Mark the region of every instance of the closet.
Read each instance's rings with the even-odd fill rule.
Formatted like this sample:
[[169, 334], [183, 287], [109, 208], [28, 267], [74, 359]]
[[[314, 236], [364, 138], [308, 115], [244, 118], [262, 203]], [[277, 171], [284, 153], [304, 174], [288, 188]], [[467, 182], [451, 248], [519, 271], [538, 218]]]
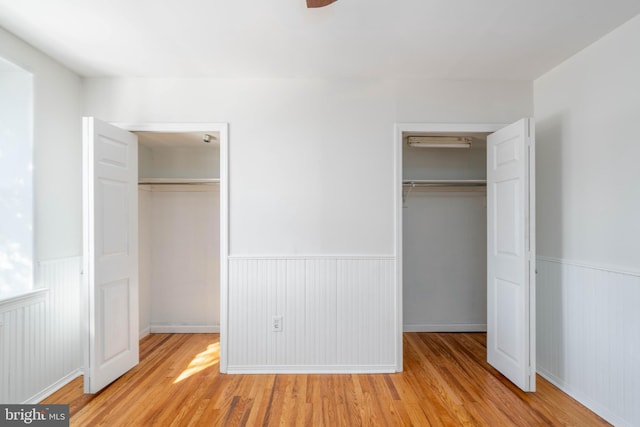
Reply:
[[149, 333], [168, 333], [219, 332], [220, 222], [220, 198], [219, 189], [220, 153], [219, 136], [215, 133], [135, 132], [138, 136], [138, 168], [139, 176], [138, 195], [139, 217], [138, 227], [139, 239], [139, 297], [140, 337]]
[[405, 331], [437, 332], [486, 331], [487, 319], [487, 236], [486, 179], [486, 133], [433, 133], [402, 132], [402, 153], [403, 205], [402, 214], [403, 252], [403, 320]]

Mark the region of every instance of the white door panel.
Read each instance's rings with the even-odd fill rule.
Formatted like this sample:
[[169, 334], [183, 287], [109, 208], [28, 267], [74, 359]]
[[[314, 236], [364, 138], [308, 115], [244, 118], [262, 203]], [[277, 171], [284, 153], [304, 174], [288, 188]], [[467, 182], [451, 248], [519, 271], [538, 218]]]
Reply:
[[85, 392], [94, 394], [137, 364], [139, 360], [138, 347], [137, 218], [137, 139], [135, 135], [93, 118], [83, 118], [84, 144], [84, 274], [87, 289], [89, 337], [85, 375]]
[[487, 356], [489, 362], [524, 391], [535, 391], [535, 338], [534, 303], [535, 279], [532, 266], [534, 251], [534, 214], [533, 150], [534, 146], [533, 123], [531, 119], [523, 119], [494, 133], [487, 138], [487, 208], [488, 234], [487, 267], [488, 281]]

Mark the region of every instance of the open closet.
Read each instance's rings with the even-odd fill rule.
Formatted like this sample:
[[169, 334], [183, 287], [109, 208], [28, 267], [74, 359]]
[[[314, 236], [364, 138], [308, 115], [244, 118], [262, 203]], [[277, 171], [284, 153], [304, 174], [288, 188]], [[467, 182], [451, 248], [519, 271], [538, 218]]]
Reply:
[[149, 333], [174, 333], [219, 332], [220, 318], [220, 178], [220, 138], [216, 132], [203, 133], [189, 132], [144, 132], [135, 132], [138, 137], [138, 167], [139, 299], [139, 319], [140, 337]]
[[489, 132], [433, 133], [404, 131], [402, 135], [402, 175], [403, 193], [402, 226], [403, 256], [403, 322], [405, 331], [422, 332], [454, 332], [487, 331], [487, 243], [486, 138]]
[[487, 361], [523, 391], [535, 391], [535, 294], [535, 122], [530, 118], [523, 118], [510, 124], [438, 124], [396, 123], [396, 233], [399, 252], [398, 266], [400, 279], [397, 288], [402, 316], [402, 331], [448, 332], [487, 331]]

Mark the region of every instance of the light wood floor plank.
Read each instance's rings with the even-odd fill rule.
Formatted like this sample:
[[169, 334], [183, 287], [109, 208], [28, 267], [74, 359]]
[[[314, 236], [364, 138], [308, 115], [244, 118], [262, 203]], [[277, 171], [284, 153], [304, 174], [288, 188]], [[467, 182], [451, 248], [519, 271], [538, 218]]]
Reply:
[[82, 377], [75, 380], [42, 402], [70, 404], [71, 426], [332, 426], [601, 426], [607, 423], [541, 377], [537, 378], [537, 393], [523, 393], [486, 362], [486, 335], [459, 333], [406, 333], [404, 337], [404, 372], [395, 374], [347, 375], [220, 375], [219, 370], [219, 336], [215, 334], [152, 334], [140, 341], [141, 363], [97, 395], [83, 395]]

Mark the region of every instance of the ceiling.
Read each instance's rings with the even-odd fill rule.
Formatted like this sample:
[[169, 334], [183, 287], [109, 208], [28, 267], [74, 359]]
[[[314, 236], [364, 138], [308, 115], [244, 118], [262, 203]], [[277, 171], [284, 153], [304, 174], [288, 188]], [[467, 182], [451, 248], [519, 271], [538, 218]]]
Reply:
[[628, 20], [640, 13], [640, 0], [342, 0], [324, 8], [308, 9], [304, 0], [0, 0], [0, 25], [84, 76], [260, 78], [313, 77], [437, 78], [460, 79], [534, 79]]

